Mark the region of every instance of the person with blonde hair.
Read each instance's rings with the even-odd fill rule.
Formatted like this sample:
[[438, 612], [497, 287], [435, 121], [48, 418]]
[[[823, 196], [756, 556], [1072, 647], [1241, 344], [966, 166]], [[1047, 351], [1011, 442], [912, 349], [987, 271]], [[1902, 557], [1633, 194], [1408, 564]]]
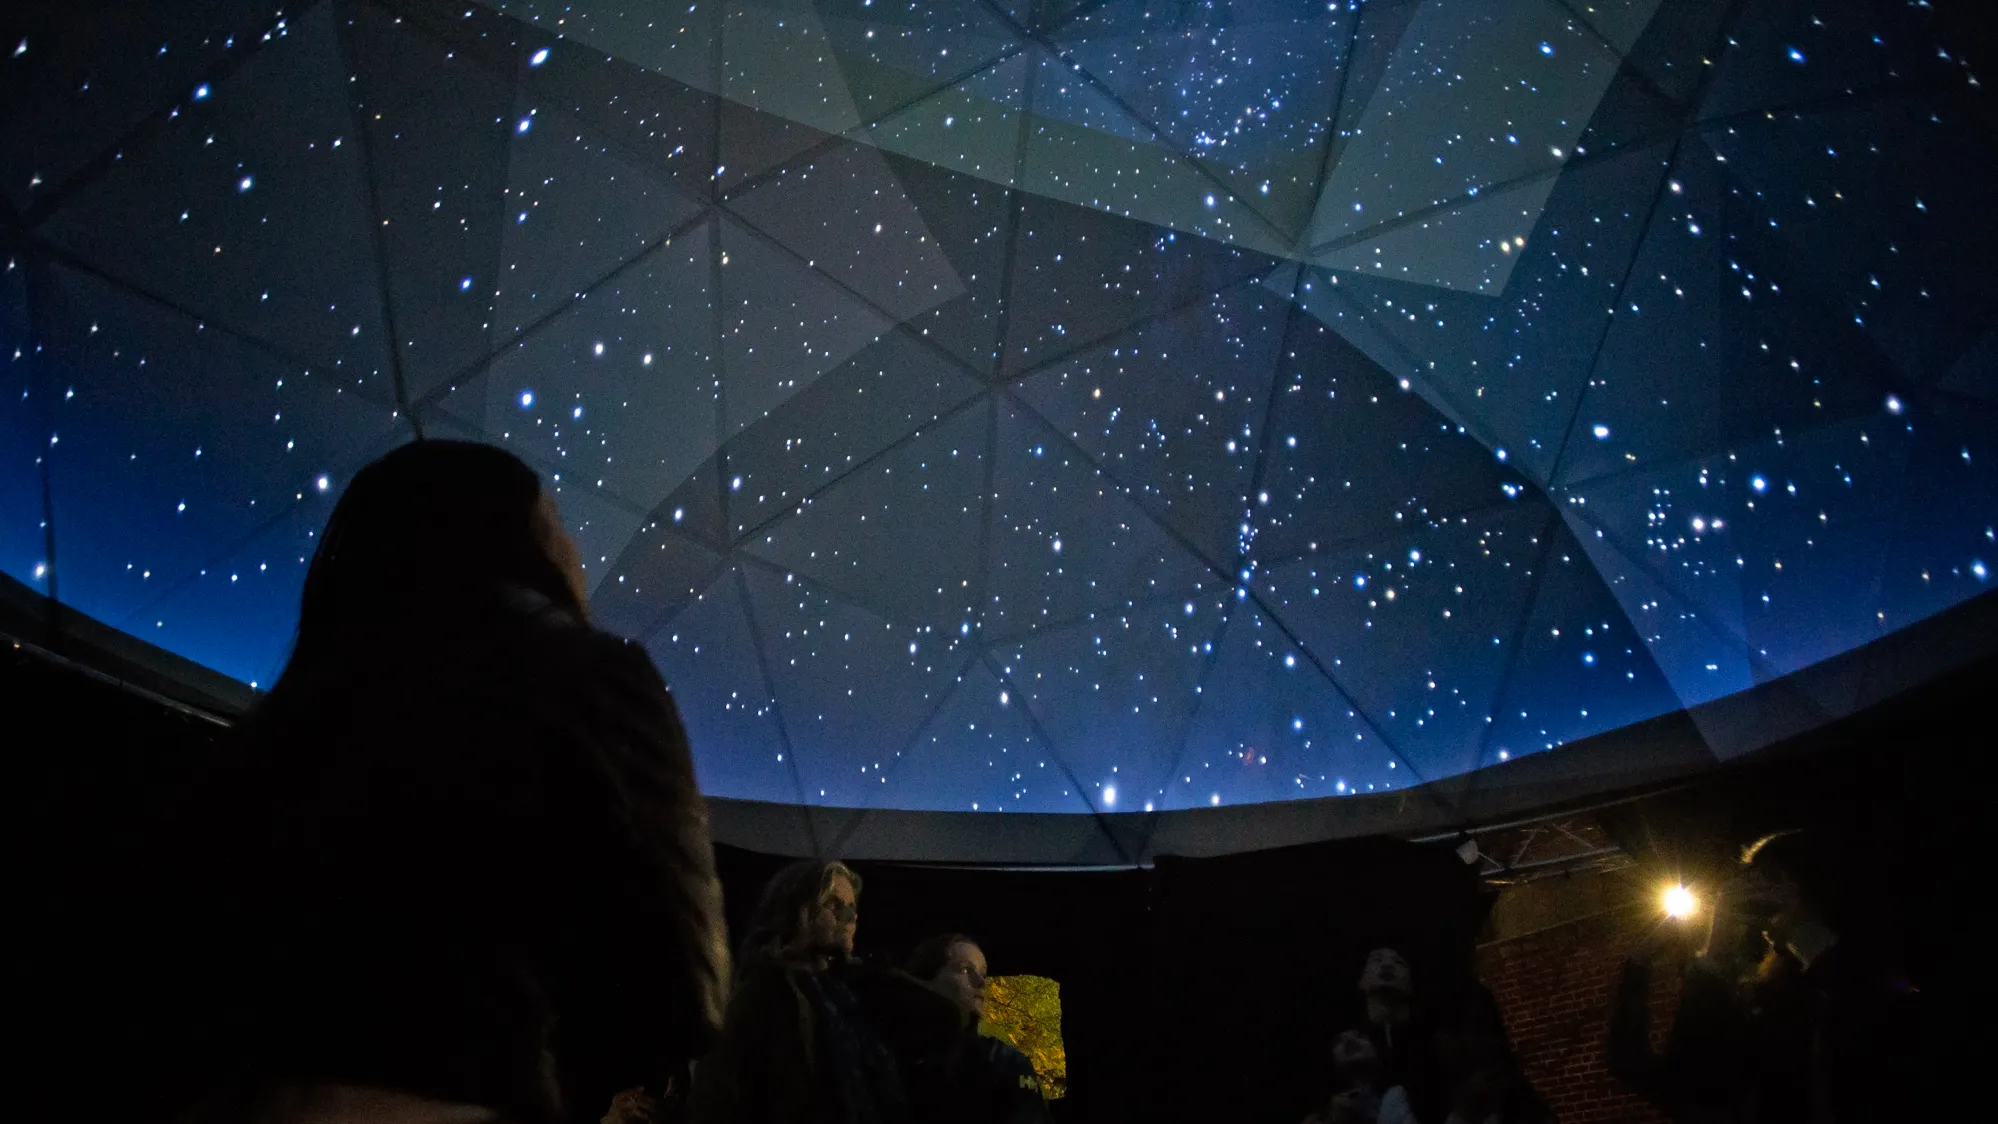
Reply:
[[955, 1027], [958, 1015], [948, 1001], [901, 973], [862, 966], [854, 956], [862, 878], [837, 861], [806, 860], [781, 869], [764, 889], [741, 944], [735, 987], [717, 1050], [696, 1064], [689, 1110], [693, 1124], [909, 1124], [914, 1118], [897, 1058]]

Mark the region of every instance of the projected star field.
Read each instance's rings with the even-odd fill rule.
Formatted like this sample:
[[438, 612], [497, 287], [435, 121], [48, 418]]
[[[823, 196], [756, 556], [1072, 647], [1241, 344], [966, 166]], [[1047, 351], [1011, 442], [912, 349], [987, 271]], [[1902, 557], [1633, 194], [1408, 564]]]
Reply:
[[0, 572], [131, 634], [259, 687], [282, 667], [315, 534], [357, 468], [417, 434], [500, 443], [542, 472], [586, 558], [596, 623], [644, 644], [677, 694], [709, 794], [787, 804], [990, 813], [1122, 813], [1376, 795], [1454, 779], [1745, 690], [1869, 643], [1989, 590], [1998, 549], [1998, 240], [1988, 95], [1930, 4], [1821, 0], [1347, 0], [1148, 3], [1137, 0], [305, 0], [230, 0], [186, 10], [129, 1], [116, 12], [9, 18], [0, 51]]

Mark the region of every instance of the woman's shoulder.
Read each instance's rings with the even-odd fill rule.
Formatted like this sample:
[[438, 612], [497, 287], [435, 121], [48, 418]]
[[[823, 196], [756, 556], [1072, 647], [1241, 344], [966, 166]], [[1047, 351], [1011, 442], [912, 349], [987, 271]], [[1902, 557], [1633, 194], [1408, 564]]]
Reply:
[[762, 956], [753, 956], [738, 965], [731, 992], [737, 996], [747, 995], [756, 996], [778, 994], [793, 995], [814, 982], [817, 975], [808, 967], [780, 959]]
[[486, 620], [492, 628], [513, 634], [524, 642], [573, 651], [584, 651], [608, 660], [638, 658], [648, 663], [643, 647], [622, 637], [597, 629], [581, 614], [540, 594], [517, 588], [502, 589]]
[[589, 622], [567, 612], [537, 617], [534, 626], [539, 640], [576, 666], [589, 669], [593, 674], [623, 685], [641, 688], [649, 692], [663, 690], [664, 683], [647, 649], [638, 641], [597, 628]]
[[996, 1072], [1010, 1074], [1031, 1074], [1035, 1072], [1031, 1059], [1021, 1050], [1000, 1038], [972, 1031], [978, 1051], [984, 1055], [990, 1068]]
[[490, 634], [464, 638], [479, 649], [474, 662], [497, 667], [495, 681], [506, 690], [534, 693], [580, 693], [599, 696], [598, 701], [623, 702], [652, 709], [667, 697], [666, 686], [645, 647], [634, 641], [597, 629], [575, 613], [537, 597], [516, 596], [507, 602], [503, 613], [489, 622]]
[[684, 755], [685, 732], [667, 687], [642, 646], [600, 631], [565, 611], [502, 603], [439, 622], [439, 627], [413, 632], [361, 658], [349, 658], [279, 688], [250, 716], [238, 740], [248, 744], [248, 760], [261, 759], [271, 742], [301, 748], [340, 746], [340, 757], [386, 763], [401, 771], [420, 770], [426, 763], [452, 766], [468, 752], [490, 767], [506, 760], [539, 760], [564, 746], [633, 747], [648, 761], [660, 746]]

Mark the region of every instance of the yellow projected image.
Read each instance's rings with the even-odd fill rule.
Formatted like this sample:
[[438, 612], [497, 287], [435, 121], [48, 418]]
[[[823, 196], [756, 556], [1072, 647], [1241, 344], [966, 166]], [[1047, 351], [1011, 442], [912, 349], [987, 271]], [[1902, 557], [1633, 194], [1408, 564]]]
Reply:
[[992, 977], [988, 982], [986, 1014], [980, 1025], [980, 1033], [1005, 1041], [1026, 1055], [1040, 1079], [1043, 1093], [1050, 1101], [1066, 1095], [1066, 1054], [1062, 1036], [1060, 984], [1043, 976], [1019, 976]]

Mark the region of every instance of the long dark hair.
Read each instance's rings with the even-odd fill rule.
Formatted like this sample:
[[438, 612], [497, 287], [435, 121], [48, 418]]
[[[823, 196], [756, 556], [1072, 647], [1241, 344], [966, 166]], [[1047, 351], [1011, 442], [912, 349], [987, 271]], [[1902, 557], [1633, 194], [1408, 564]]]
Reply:
[[582, 607], [537, 532], [537, 508], [543, 492], [537, 474], [514, 455], [492, 446], [460, 441], [426, 440], [403, 445], [362, 469], [347, 486], [322, 534], [304, 583], [299, 623], [292, 655], [271, 694], [280, 696], [299, 679], [348, 658], [368, 658], [359, 650], [398, 633], [420, 631], [509, 585], [538, 594], [556, 606], [579, 613]]
[[[505, 639], [507, 590], [525, 591], [559, 609], [580, 610], [536, 512], [543, 492], [534, 470], [501, 449], [466, 442], [422, 441], [400, 447], [359, 470], [335, 505], [305, 578], [297, 635], [286, 668], [191, 798], [189, 867], [204, 918], [199, 956], [211, 1009], [187, 1012], [220, 1086], [323, 1079], [400, 1088], [443, 1099], [494, 1106], [515, 1120], [553, 1121], [558, 1094], [542, 1064], [562, 951], [512, 921], [519, 909], [507, 896], [544, 890], [550, 876], [524, 849], [530, 840], [550, 862], [583, 850], [566, 805], [517, 781], [537, 758], [524, 747], [500, 745], [517, 713], [493, 703], [496, 692], [533, 681], [542, 669], [508, 655], [482, 665], [479, 644]], [[495, 672], [521, 678], [480, 694], [465, 679]]]

